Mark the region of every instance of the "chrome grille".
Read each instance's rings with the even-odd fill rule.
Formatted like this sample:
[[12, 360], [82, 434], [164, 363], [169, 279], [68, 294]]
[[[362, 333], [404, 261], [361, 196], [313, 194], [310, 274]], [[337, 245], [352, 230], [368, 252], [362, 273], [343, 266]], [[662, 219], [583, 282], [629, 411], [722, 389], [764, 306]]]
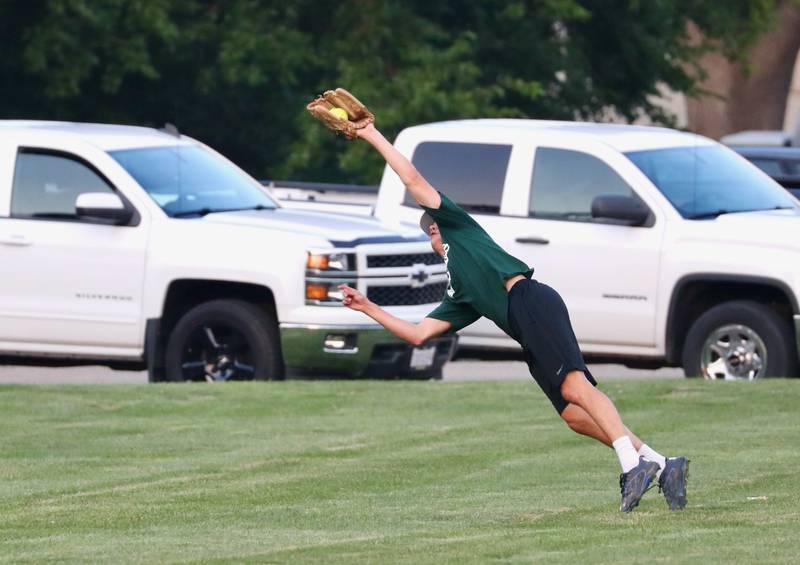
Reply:
[[391, 306], [414, 305], [433, 303], [439, 302], [443, 299], [446, 288], [446, 281], [432, 284], [416, 288], [409, 286], [372, 286], [367, 289], [367, 296], [369, 300], [380, 306]]
[[377, 255], [367, 256], [367, 268], [382, 268], [409, 267], [418, 264], [430, 265], [443, 264], [442, 258], [437, 253], [417, 253], [413, 254]]

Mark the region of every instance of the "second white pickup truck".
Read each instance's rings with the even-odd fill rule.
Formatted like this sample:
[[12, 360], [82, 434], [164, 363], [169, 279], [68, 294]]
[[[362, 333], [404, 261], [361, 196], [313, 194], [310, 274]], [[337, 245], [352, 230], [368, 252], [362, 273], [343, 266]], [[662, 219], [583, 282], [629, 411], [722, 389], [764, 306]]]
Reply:
[[[588, 358], [644, 367], [682, 366], [687, 376], [727, 379], [751, 379], [766, 376], [793, 376], [797, 374], [800, 277], [800, 212], [797, 202], [765, 174], [724, 146], [704, 137], [663, 128], [530, 120], [466, 120], [415, 126], [402, 131], [394, 145], [413, 161], [430, 183], [472, 214], [500, 246], [535, 268], [534, 277], [555, 287], [567, 303], [578, 340]], [[375, 212], [379, 218], [415, 222], [421, 214], [397, 176], [387, 167], [380, 187]], [[482, 319], [461, 331], [461, 346], [507, 349], [519, 347], [490, 321]]]

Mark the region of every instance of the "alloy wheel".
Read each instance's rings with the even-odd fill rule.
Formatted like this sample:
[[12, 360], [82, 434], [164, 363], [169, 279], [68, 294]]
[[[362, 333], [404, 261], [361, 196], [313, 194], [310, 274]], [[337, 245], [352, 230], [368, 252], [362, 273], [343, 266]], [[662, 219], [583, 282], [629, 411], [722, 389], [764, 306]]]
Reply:
[[233, 327], [219, 323], [214, 324], [204, 324], [191, 333], [186, 341], [181, 358], [181, 366], [184, 380], [204, 380], [211, 382], [234, 380], [253, 380], [255, 373], [253, 362], [253, 352], [244, 335]]
[[763, 376], [767, 366], [767, 350], [763, 340], [752, 328], [739, 324], [730, 324], [718, 328], [711, 333], [705, 341], [701, 350], [701, 372], [705, 379], [739, 380], [752, 380]]

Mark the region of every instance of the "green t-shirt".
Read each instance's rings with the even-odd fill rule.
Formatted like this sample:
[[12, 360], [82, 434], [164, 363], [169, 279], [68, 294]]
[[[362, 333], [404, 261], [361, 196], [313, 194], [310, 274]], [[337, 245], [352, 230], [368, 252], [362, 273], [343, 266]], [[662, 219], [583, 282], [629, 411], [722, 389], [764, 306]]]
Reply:
[[482, 316], [487, 317], [506, 333], [512, 335], [507, 318], [508, 293], [505, 284], [506, 280], [516, 275], [523, 275], [529, 279], [533, 272], [526, 264], [502, 250], [472, 217], [445, 196], [441, 194], [441, 206], [437, 209], [422, 207], [435, 219], [441, 234], [448, 277], [448, 286], [442, 303], [427, 316], [451, 323], [455, 331], [472, 323]]

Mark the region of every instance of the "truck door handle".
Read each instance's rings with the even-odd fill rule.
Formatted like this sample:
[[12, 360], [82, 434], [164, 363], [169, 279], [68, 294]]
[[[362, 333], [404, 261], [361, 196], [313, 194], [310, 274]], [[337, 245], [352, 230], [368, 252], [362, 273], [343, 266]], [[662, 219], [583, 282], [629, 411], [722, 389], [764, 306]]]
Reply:
[[534, 244], [545, 245], [549, 244], [549, 240], [544, 238], [538, 237], [519, 237], [521, 238], [516, 238], [516, 242], [520, 243], [529, 244]]
[[32, 244], [31, 240], [25, 236], [20, 234], [13, 234], [6, 236], [0, 236], [0, 244], [15, 246], [28, 246]]

